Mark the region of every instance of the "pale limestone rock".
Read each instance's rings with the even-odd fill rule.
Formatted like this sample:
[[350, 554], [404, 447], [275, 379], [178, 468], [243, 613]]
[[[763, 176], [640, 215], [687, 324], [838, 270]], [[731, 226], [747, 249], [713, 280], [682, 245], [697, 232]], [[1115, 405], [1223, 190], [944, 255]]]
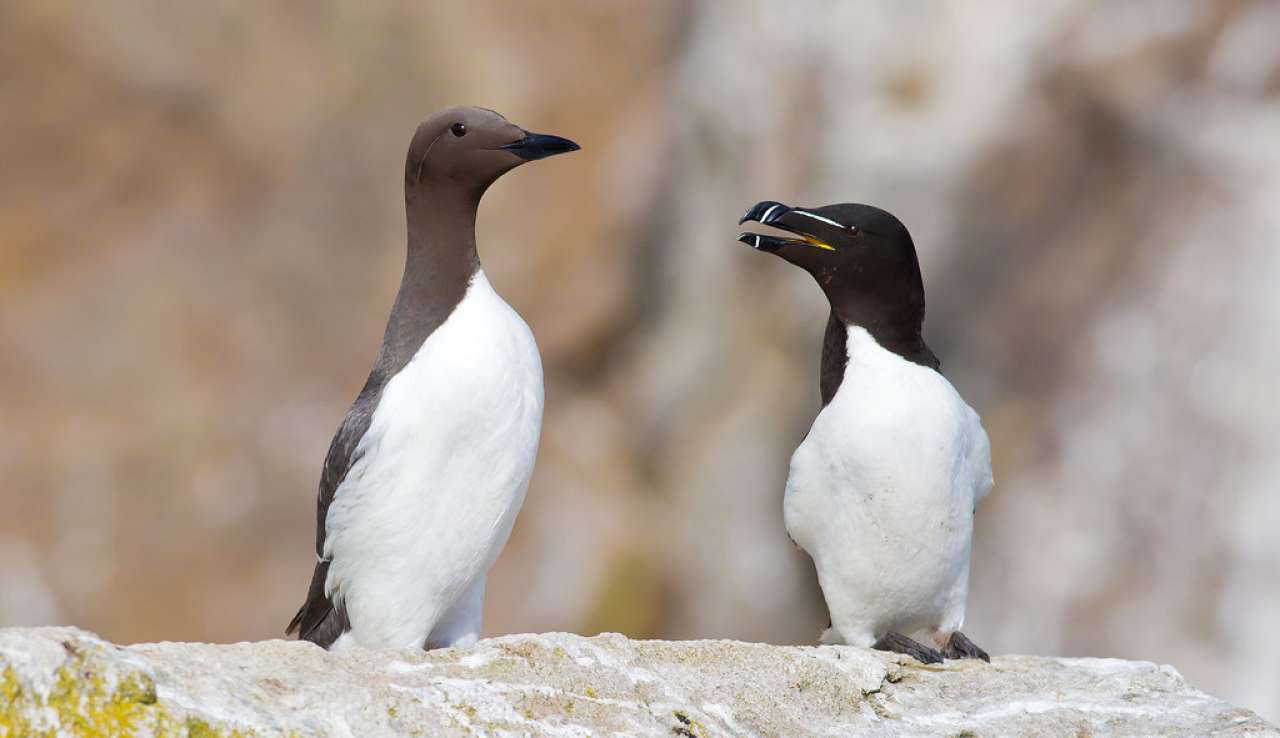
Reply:
[[629, 735], [679, 736], [925, 736], [1280, 735], [1260, 718], [1189, 687], [1172, 667], [1108, 659], [1057, 659], [1022, 656], [997, 657], [992, 665], [953, 661], [942, 667], [923, 666], [907, 659], [851, 647], [782, 647], [727, 641], [632, 641], [615, 633], [589, 638], [560, 633], [498, 637], [464, 650], [328, 653], [308, 643], [276, 641], [227, 645], [160, 643], [120, 647], [73, 628], [0, 629], [0, 736], [68, 735], [214, 736], [219, 735], [295, 736], [490, 735], [570, 736]]

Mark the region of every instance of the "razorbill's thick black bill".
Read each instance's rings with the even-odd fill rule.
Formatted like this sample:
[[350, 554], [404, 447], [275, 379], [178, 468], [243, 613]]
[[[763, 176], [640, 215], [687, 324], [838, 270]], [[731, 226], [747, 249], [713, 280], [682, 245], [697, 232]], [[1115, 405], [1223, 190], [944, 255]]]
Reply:
[[[815, 278], [831, 305], [822, 350], [820, 388], [823, 407], [792, 459], [784, 499], [785, 526], [792, 539], [813, 558], [832, 622], [821, 640], [902, 652], [925, 662], [989, 656], [959, 632], [965, 616], [974, 508], [992, 487], [989, 442], [979, 418], [939, 371], [940, 364], [921, 336], [925, 307], [923, 283], [912, 239], [901, 222], [888, 212], [867, 205], [845, 204], [796, 209], [771, 200], [753, 205], [739, 222], [754, 221], [787, 232], [785, 236], [743, 232], [738, 240], [801, 267]], [[941, 652], [903, 635], [927, 631]]]
[[534, 337], [521, 317], [494, 292], [481, 268], [476, 251], [475, 222], [481, 195], [499, 176], [522, 163], [579, 148], [568, 139], [527, 132], [489, 109], [456, 106], [431, 116], [418, 127], [408, 150], [405, 173], [408, 244], [404, 275], [371, 374], [332, 441], [322, 471], [317, 504], [316, 565], [307, 598], [286, 631], [327, 648], [430, 648], [473, 643], [479, 636], [486, 574], [507, 540], [525, 495], [537, 451], [543, 406], [543, 375]]

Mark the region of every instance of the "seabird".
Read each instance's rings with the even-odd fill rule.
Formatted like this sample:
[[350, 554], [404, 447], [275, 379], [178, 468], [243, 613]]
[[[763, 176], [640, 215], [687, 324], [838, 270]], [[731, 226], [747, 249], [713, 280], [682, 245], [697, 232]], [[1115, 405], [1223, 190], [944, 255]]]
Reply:
[[285, 631], [334, 651], [350, 648], [430, 648], [473, 644], [479, 637], [486, 574], [507, 540], [527, 490], [538, 446], [543, 408], [543, 373], [534, 337], [525, 322], [491, 287], [476, 255], [475, 222], [481, 195], [499, 176], [523, 163], [580, 148], [568, 139], [525, 131], [492, 110], [455, 106], [431, 116], [418, 126], [409, 146], [405, 172], [407, 255], [404, 273], [372, 372], [331, 442], [322, 470], [317, 501], [316, 565], [306, 600]]
[[[831, 305], [821, 356], [820, 392], [823, 406], [804, 441], [793, 454], [784, 497], [784, 524], [793, 541], [812, 557], [832, 621], [820, 640], [899, 652], [933, 664], [945, 658], [990, 658], [961, 632], [967, 595], [974, 510], [993, 485], [988, 438], [978, 415], [940, 372], [940, 363], [921, 337], [926, 298], [914, 244], [905, 226], [889, 212], [864, 204], [839, 204], [816, 208], [792, 208], [772, 200], [753, 205], [738, 223], [753, 221], [788, 232], [788, 237], [743, 232], [738, 240], [801, 267], [815, 278]], [[907, 637], [914, 632], [928, 632], [939, 651]]]

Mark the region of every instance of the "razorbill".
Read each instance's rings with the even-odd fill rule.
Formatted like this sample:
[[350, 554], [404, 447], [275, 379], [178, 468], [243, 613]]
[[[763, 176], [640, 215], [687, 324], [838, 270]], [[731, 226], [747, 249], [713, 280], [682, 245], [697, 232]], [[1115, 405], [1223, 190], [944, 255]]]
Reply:
[[525, 131], [492, 110], [456, 106], [433, 115], [418, 126], [410, 144], [406, 164], [407, 257], [404, 273], [372, 372], [333, 438], [323, 466], [317, 500], [316, 565], [306, 600], [285, 631], [328, 648], [431, 648], [474, 643], [479, 637], [486, 574], [506, 542], [525, 495], [537, 452], [543, 407], [543, 374], [534, 336], [519, 315], [493, 290], [479, 262], [475, 238], [477, 207], [484, 192], [500, 175], [525, 162], [579, 149], [568, 139]]
[[[927, 663], [944, 658], [990, 658], [962, 634], [969, 575], [974, 510], [993, 485], [989, 443], [979, 417], [939, 371], [939, 362], [921, 336], [926, 301], [917, 256], [907, 228], [891, 213], [865, 204], [841, 204], [815, 208], [792, 208], [772, 200], [753, 205], [738, 223], [750, 220], [789, 232], [791, 237], [744, 233], [738, 239], [762, 252], [772, 253], [812, 274], [825, 294], [831, 310], [823, 342], [820, 383], [823, 406], [806, 437], [792, 457], [784, 498], [784, 521], [790, 537], [813, 558], [832, 622], [820, 640], [905, 653]], [[928, 633], [942, 653], [907, 637], [918, 630]]]

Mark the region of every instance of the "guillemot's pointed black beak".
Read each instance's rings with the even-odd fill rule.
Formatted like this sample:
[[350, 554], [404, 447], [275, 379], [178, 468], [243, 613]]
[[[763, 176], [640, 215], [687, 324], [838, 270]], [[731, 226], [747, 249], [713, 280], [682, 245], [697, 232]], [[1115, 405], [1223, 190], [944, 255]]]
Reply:
[[554, 135], [531, 133], [526, 132], [525, 137], [501, 147], [502, 149], [510, 151], [525, 160], [536, 160], [560, 154], [579, 150], [580, 146], [571, 140]]
[[738, 221], [739, 225], [748, 221], [753, 221], [768, 225], [781, 216], [792, 209], [784, 204], [774, 201], [761, 201], [752, 206]]

